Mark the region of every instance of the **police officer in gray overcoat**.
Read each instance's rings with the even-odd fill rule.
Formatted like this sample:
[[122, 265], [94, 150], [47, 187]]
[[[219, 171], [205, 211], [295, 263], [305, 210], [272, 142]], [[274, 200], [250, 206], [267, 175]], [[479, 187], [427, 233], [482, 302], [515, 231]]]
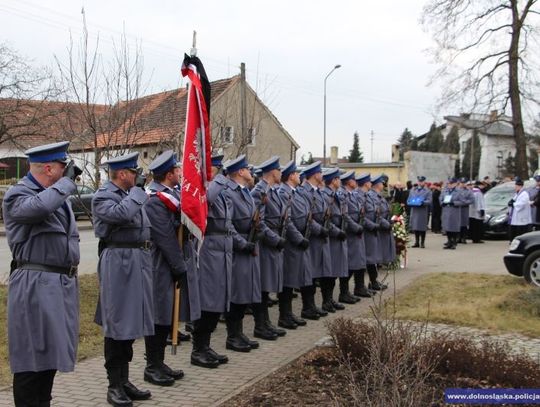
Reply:
[[368, 288], [375, 291], [380, 291], [386, 289], [387, 285], [378, 281], [378, 265], [384, 262], [383, 254], [385, 250], [383, 246], [385, 242], [380, 236], [383, 232], [383, 229], [389, 227], [382, 220], [381, 214], [382, 206], [381, 199], [385, 199], [379, 194], [383, 187], [383, 181], [382, 176], [375, 176], [370, 178], [370, 189], [367, 193], [365, 208], [365, 232], [367, 232], [365, 236], [367, 269], [370, 282]]
[[463, 177], [459, 181], [457, 188], [459, 191], [461, 196], [460, 198], [461, 202], [460, 213], [460, 221], [461, 225], [460, 230], [460, 235], [457, 243], [463, 244], [467, 244], [466, 238], [467, 238], [469, 223], [469, 206], [474, 203], [474, 194], [471, 189], [467, 188], [467, 178]]
[[[171, 149], [161, 154], [148, 166], [153, 175], [153, 181], [149, 184], [150, 198], [144, 207], [151, 224], [153, 271], [154, 327], [154, 335], [145, 337], [146, 359], [146, 367], [144, 371], [144, 379], [153, 384], [161, 386], [170, 386], [177, 380], [183, 378], [183, 371], [172, 369], [164, 363], [164, 355], [167, 342], [167, 337], [171, 330], [173, 315], [174, 292], [176, 284], [180, 285], [182, 290], [181, 300], [189, 299], [189, 305], [184, 303], [180, 310], [188, 309], [196, 314], [199, 309], [198, 296], [192, 294], [191, 290], [186, 290], [187, 280], [187, 256], [193, 256], [192, 250], [188, 250], [187, 254], [180, 248], [178, 238], [178, 230], [181, 226], [180, 221], [180, 194], [177, 188], [180, 182], [181, 172], [180, 164], [177, 160], [176, 155]], [[189, 246], [189, 241], [183, 245]], [[196, 269], [189, 272], [195, 273]]]
[[79, 300], [77, 272], [80, 257], [79, 250], [79, 236], [73, 212], [67, 198], [76, 191], [75, 180], [81, 171], [72, 161], [68, 163], [67, 150], [69, 142], [60, 142], [36, 147], [26, 151], [30, 167], [29, 173], [7, 191], [3, 200], [3, 212], [7, 241], [13, 258], [9, 280], [7, 305], [8, 348], [10, 365], [13, 375], [13, 393], [15, 406], [49, 406], [56, 371], [68, 372], [73, 370], [75, 365], [79, 331]]
[[353, 304], [361, 299], [351, 294], [349, 288], [349, 283], [351, 276], [366, 268], [366, 256], [363, 235], [363, 228], [362, 209], [360, 206], [360, 202], [357, 196], [357, 185], [354, 171], [350, 171], [340, 176], [342, 187], [339, 192], [340, 196], [347, 204], [347, 221], [345, 230], [347, 235], [348, 275], [340, 278], [340, 290], [339, 301], [346, 304]]
[[261, 303], [261, 281], [258, 257], [258, 246], [256, 242], [257, 226], [254, 218], [257, 208], [248, 188], [253, 179], [249, 170], [245, 155], [240, 156], [223, 164], [229, 178], [226, 188], [223, 192], [232, 203], [233, 211], [232, 215], [233, 253], [232, 280], [230, 306], [229, 311], [226, 316], [227, 332], [226, 348], [237, 352], [248, 352], [259, 347], [258, 342], [249, 339], [243, 332], [243, 320], [247, 304]]
[[199, 288], [201, 315], [193, 324], [193, 347], [191, 355], [191, 364], [209, 369], [228, 362], [228, 357], [217, 353], [210, 347], [211, 335], [216, 328], [221, 313], [228, 311], [231, 295], [233, 244], [231, 219], [233, 210], [231, 200], [222, 192], [227, 188], [228, 179], [222, 174], [222, 165], [223, 155], [215, 155], [211, 157], [212, 163], [212, 180], [209, 184], [207, 191], [208, 212], [206, 232], [199, 254]]
[[372, 188], [377, 194], [379, 202], [379, 222], [380, 226], [378, 235], [381, 253], [381, 264], [390, 264], [396, 259], [396, 249], [392, 229], [393, 222], [391, 219], [392, 216], [389, 203], [388, 202], [383, 195], [384, 179], [380, 182], [374, 182], [372, 179]]
[[[329, 236], [329, 229], [332, 225], [331, 220], [324, 214], [328, 214], [328, 204], [323, 196], [320, 188], [323, 184], [321, 161], [316, 161], [305, 168], [303, 172], [305, 179], [304, 183], [297, 188], [298, 193], [302, 195], [307, 202], [309, 202], [311, 215], [309, 238], [309, 254], [312, 270], [312, 276], [314, 280], [324, 276], [330, 276], [331, 268], [330, 247], [328, 238]], [[316, 306], [314, 297], [315, 293], [315, 280], [311, 286], [304, 286], [301, 290], [303, 306], [301, 316], [307, 319], [317, 319], [322, 316], [327, 316], [328, 312]]]
[[313, 285], [310, 261], [308, 254], [309, 241], [305, 236], [307, 229], [310, 204], [296, 189], [300, 184], [299, 172], [293, 159], [282, 168], [281, 184], [278, 192], [289, 211], [288, 216], [286, 239], [283, 257], [283, 287], [282, 292], [278, 293], [279, 307], [279, 315], [278, 326], [288, 329], [295, 329], [299, 326], [306, 326], [306, 321], [294, 314], [292, 308], [293, 290]]
[[325, 185], [322, 191], [323, 196], [328, 204], [330, 220], [329, 235], [331, 266], [329, 275], [326, 275], [320, 278], [321, 290], [323, 300], [322, 309], [332, 313], [345, 309], [344, 305], [334, 300], [333, 295], [336, 279], [348, 276], [348, 257], [347, 250], [348, 248], [346, 230], [347, 226], [347, 206], [344, 197], [337, 193], [341, 185], [339, 168], [336, 167], [323, 173], [323, 177]]
[[279, 156], [275, 156], [260, 164], [257, 168], [260, 172], [259, 181], [251, 191], [255, 205], [261, 207], [260, 229], [258, 234], [259, 244], [258, 260], [260, 265], [261, 283], [261, 302], [254, 304], [252, 308], [255, 321], [254, 336], [266, 340], [274, 340], [279, 336], [284, 336], [286, 331], [273, 325], [270, 320], [268, 310], [269, 292], [278, 293], [282, 291], [283, 283], [283, 250], [286, 241], [285, 237], [286, 227], [284, 223], [286, 219], [286, 203], [282, 201], [278, 191], [279, 184], [281, 177], [281, 171], [279, 161]]
[[[368, 246], [370, 247], [370, 251], [377, 247], [377, 240], [373, 238], [374, 230], [368, 231], [366, 224], [366, 206], [369, 192], [371, 188], [371, 177], [369, 173], [363, 173], [355, 178], [357, 186], [354, 197], [357, 199], [360, 212], [360, 223], [363, 227], [362, 239], [364, 246], [364, 260], [365, 266], [359, 270], [355, 270], [354, 275], [354, 283], [355, 287], [353, 292], [355, 297], [362, 297], [369, 298], [373, 296], [374, 291], [368, 289], [365, 284], [364, 278], [367, 266], [368, 252]], [[369, 243], [367, 239], [371, 239]]]
[[447, 236], [447, 241], [444, 245], [444, 249], [456, 249], [461, 228], [461, 206], [463, 205], [461, 192], [456, 188], [457, 184], [457, 179], [452, 177], [448, 180], [447, 185], [443, 190], [439, 199], [442, 207], [442, 227]]
[[131, 405], [131, 400], [149, 399], [151, 392], [138, 390], [129, 380], [129, 364], [133, 356], [133, 341], [138, 338], [154, 335], [154, 317], [151, 227], [144, 205], [149, 200], [144, 188], [146, 180], [137, 164], [138, 152], [106, 160], [109, 171], [109, 180], [95, 194], [92, 201], [92, 208], [95, 235], [99, 238], [99, 252], [98, 273], [100, 290], [95, 322], [102, 326], [104, 337], [104, 346], [105, 366], [109, 382], [107, 397], [108, 402], [114, 405]]
[[410, 227], [415, 235], [415, 242], [412, 248], [425, 248], [425, 240], [428, 222], [429, 214], [432, 202], [432, 192], [425, 186], [426, 176], [417, 176], [418, 185], [409, 192], [408, 203], [411, 209], [410, 220]]

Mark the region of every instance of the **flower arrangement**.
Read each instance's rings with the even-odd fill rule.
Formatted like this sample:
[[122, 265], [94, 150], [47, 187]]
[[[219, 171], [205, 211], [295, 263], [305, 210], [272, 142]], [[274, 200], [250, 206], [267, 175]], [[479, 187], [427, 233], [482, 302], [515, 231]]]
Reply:
[[[406, 260], [407, 244], [409, 240], [409, 235], [407, 231], [406, 222], [406, 214], [400, 215], [395, 215], [390, 219], [393, 221], [392, 232], [394, 237], [396, 248], [396, 255], [397, 257], [396, 262], [399, 262], [401, 268], [404, 268], [406, 264]], [[403, 260], [403, 267], [402, 264], [401, 260]]]

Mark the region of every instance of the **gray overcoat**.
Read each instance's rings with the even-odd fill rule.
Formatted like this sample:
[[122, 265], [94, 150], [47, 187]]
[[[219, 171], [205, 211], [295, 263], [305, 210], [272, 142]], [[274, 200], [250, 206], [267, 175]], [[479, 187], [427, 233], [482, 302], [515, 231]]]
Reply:
[[[451, 188], [446, 187], [441, 193], [439, 200], [442, 206], [442, 227], [445, 232], [460, 232], [461, 228], [461, 207], [463, 204], [462, 195], [457, 188]], [[444, 204], [445, 199], [450, 199], [450, 204]], [[449, 196], [449, 198], [445, 197]]]
[[282, 291], [283, 283], [283, 250], [275, 247], [279, 242], [282, 231], [285, 211], [287, 210], [287, 203], [282, 201], [278, 193], [277, 187], [270, 188], [267, 182], [262, 178], [252, 190], [251, 193], [256, 206], [260, 205], [262, 194], [266, 193], [266, 203], [262, 206], [260, 227], [259, 254], [259, 259], [261, 278], [261, 290], [265, 292], [271, 292], [278, 293]]
[[228, 179], [219, 173], [210, 184], [207, 191], [208, 209], [207, 227], [204, 239], [199, 254], [199, 286], [201, 310], [211, 312], [225, 312], [229, 310], [229, 304], [231, 300], [231, 290], [233, 259], [233, 243], [231, 218], [233, 209], [231, 200], [223, 191], [227, 187]]
[[340, 230], [346, 233], [347, 227], [347, 205], [343, 196], [334, 191], [330, 187], [326, 187], [321, 191], [331, 211], [331, 223], [333, 227], [330, 228], [330, 247], [331, 269], [329, 277], [348, 277], [348, 248], [347, 239], [341, 241], [338, 237]]
[[473, 191], [463, 187], [460, 191], [462, 204], [460, 211], [461, 227], [463, 228], [469, 226], [469, 206], [474, 203], [474, 195]]
[[413, 197], [422, 197], [423, 201], [422, 206], [411, 206], [410, 222], [410, 226], [412, 231], [427, 231], [429, 212], [432, 202], [432, 193], [428, 188], [424, 187], [417, 187], [412, 189], [409, 193], [409, 199]]
[[304, 250], [298, 246], [302, 241], [306, 231], [307, 219], [310, 208], [310, 203], [300, 194], [294, 190], [288, 184], [284, 183], [279, 187], [279, 194], [284, 202], [289, 202], [289, 221], [287, 224], [286, 245], [284, 249], [283, 260], [284, 287], [300, 288], [313, 285], [312, 271], [308, 249]]
[[378, 196], [375, 191], [371, 190], [365, 192], [359, 189], [357, 194], [361, 205], [363, 201], [363, 205], [365, 209], [364, 224], [364, 234], [366, 254], [366, 265], [376, 265], [382, 262], [382, 249], [380, 248], [380, 244], [378, 236], [379, 232], [379, 227], [378, 212], [379, 214]]
[[192, 241], [188, 236], [184, 236], [184, 248], [180, 251], [177, 234], [177, 230], [180, 226], [180, 212], [174, 212], [167, 208], [155, 193], [160, 192], [170, 194], [180, 202], [180, 195], [178, 190], [169, 188], [157, 182], [152, 182], [148, 188], [151, 192], [150, 198], [145, 205], [145, 210], [151, 224], [153, 271], [154, 316], [156, 325], [170, 325], [172, 321], [172, 314], [175, 284], [172, 278], [172, 270], [179, 272], [186, 272], [187, 287], [181, 287], [181, 295], [180, 318], [184, 321], [192, 321], [200, 319], [199, 283]]
[[[71, 278], [64, 274], [33, 270], [22, 267], [14, 270], [9, 277], [7, 312], [9, 359], [12, 373], [49, 370], [53, 369], [65, 372], [72, 371], [75, 365], [79, 332], [79, 302], [78, 281], [76, 276]], [[80, 257], [79, 248], [79, 235], [72, 210], [66, 199], [77, 188], [70, 178], [62, 178], [49, 188], [45, 189], [31, 181], [28, 177], [24, 178], [6, 192], [3, 202], [3, 213], [8, 244], [15, 260], [31, 263], [65, 267], [78, 266]]]
[[388, 202], [381, 194], [376, 194], [378, 198], [379, 212], [379, 220], [380, 226], [378, 235], [379, 243], [379, 247], [381, 259], [381, 263], [386, 264], [392, 263], [396, 257], [396, 251], [395, 240], [393, 235], [391, 217], [391, 210]]
[[361, 205], [356, 191], [349, 191], [343, 188], [341, 192], [345, 200], [348, 207], [348, 215], [346, 228], [348, 251], [347, 249], [348, 261], [348, 270], [361, 270], [366, 268], [366, 255], [363, 234], [363, 208]]
[[[247, 187], [242, 187], [234, 181], [229, 180], [224, 193], [231, 200], [233, 211], [232, 215], [233, 251], [232, 284], [231, 303], [238, 304], [261, 303], [261, 282], [259, 262], [258, 256], [243, 251], [248, 243], [247, 239], [251, 228], [252, 222], [256, 209], [255, 204]], [[258, 246], [255, 251], [258, 252]]]
[[[149, 249], [135, 248], [104, 248], [100, 253], [98, 267], [100, 294], [95, 319], [96, 323], [102, 326], [104, 336], [117, 340], [128, 340], [154, 335], [154, 314], [152, 268], [152, 254]], [[132, 187], [128, 194], [109, 180], [96, 192], [92, 201], [92, 208], [95, 236], [107, 243], [132, 243], [149, 241], [151, 237], [151, 226], [144, 207], [149, 196], [139, 187]]]
[[311, 264], [312, 278], [331, 277], [331, 262], [329, 238], [321, 236], [321, 231], [323, 227], [325, 215], [327, 208], [327, 204], [320, 190], [314, 187], [307, 181], [296, 189], [300, 193], [309, 204], [312, 215], [312, 219], [310, 229], [310, 234], [309, 256]]

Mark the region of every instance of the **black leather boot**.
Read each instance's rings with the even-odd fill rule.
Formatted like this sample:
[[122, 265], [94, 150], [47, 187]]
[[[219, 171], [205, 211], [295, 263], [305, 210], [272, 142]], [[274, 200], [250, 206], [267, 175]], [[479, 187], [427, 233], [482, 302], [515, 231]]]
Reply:
[[160, 353], [160, 359], [162, 366], [163, 369], [166, 374], [170, 376], [175, 380], [179, 380], [183, 378], [184, 374], [183, 370], [179, 369], [173, 369], [164, 363], [164, 358], [165, 348], [161, 348]]
[[160, 359], [160, 355], [158, 351], [154, 351], [150, 352], [147, 351], [146, 357], [147, 359], [147, 365], [144, 371], [144, 380], [150, 383], [160, 386], [172, 386], [174, 383], [174, 378], [167, 374], [163, 363]]
[[313, 298], [312, 287], [302, 287], [301, 290], [302, 307], [301, 316], [303, 318], [311, 320], [318, 320], [320, 317], [319, 313], [312, 307], [314, 303]]
[[191, 355], [191, 364], [202, 367], [207, 368], [216, 368], [219, 366], [219, 362], [210, 355], [206, 343], [206, 333], [202, 332], [193, 332], [193, 347]]
[[326, 281], [321, 281], [321, 291], [323, 303], [322, 304], [322, 310], [323, 310], [329, 313], [335, 313], [336, 311], [331, 300], [332, 300], [332, 293], [328, 286], [328, 282]]
[[265, 324], [266, 328], [275, 334], [279, 337], [285, 336], [287, 332], [286, 330], [274, 326], [270, 320], [268, 309], [267, 308], [264, 310]]
[[257, 304], [253, 306], [254, 317], [255, 321], [255, 325], [253, 333], [254, 337], [259, 338], [265, 340], [277, 340], [278, 335], [267, 327], [266, 320], [265, 308], [264, 304]]
[[107, 402], [112, 405], [116, 407], [130, 407], [133, 405], [132, 400], [126, 393], [122, 384], [122, 367], [107, 367], [107, 374], [109, 382], [107, 393]]
[[292, 293], [286, 292], [284, 287], [284, 291], [278, 294], [279, 304], [279, 313], [278, 326], [287, 329], [297, 329], [298, 325], [294, 322], [290, 316], [290, 310], [292, 307]]
[[251, 348], [242, 338], [239, 333], [238, 326], [239, 321], [235, 320], [226, 320], [227, 331], [226, 348], [227, 349], [238, 352], [250, 352]]
[[126, 364], [121, 367], [121, 380], [124, 390], [128, 397], [132, 400], [148, 400], [151, 396], [151, 392], [147, 390], [140, 390], [133, 384], [129, 380], [129, 364]]

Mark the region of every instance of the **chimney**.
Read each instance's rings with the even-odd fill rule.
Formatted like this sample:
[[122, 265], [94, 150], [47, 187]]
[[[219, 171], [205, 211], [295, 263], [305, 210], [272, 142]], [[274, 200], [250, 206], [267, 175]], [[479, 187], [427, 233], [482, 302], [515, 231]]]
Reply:
[[331, 146], [330, 157], [330, 164], [333, 165], [337, 165], [338, 163], [338, 147], [336, 146]]
[[498, 117], [498, 111], [496, 110], [491, 110], [489, 118], [490, 123], [491, 122], [493, 122], [497, 121]]
[[399, 162], [400, 160], [400, 156], [399, 145], [397, 144], [392, 144], [391, 148], [391, 152], [392, 162]]

